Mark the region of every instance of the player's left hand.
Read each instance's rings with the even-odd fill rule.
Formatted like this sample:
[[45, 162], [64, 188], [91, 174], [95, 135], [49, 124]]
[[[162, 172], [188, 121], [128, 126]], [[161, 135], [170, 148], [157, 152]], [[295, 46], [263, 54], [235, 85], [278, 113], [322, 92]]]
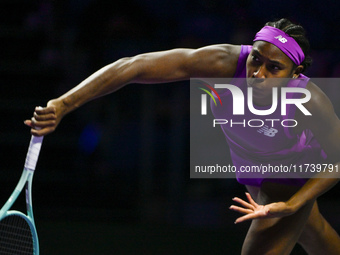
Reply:
[[231, 210], [236, 211], [245, 215], [236, 219], [235, 224], [249, 220], [255, 219], [259, 219], [279, 217], [284, 217], [292, 214], [296, 212], [296, 210], [285, 202], [277, 202], [265, 205], [259, 205], [254, 201], [249, 193], [246, 193], [246, 196], [249, 202], [247, 202], [237, 197], [233, 198], [233, 202], [234, 201], [238, 203], [243, 207], [233, 205], [229, 207]]

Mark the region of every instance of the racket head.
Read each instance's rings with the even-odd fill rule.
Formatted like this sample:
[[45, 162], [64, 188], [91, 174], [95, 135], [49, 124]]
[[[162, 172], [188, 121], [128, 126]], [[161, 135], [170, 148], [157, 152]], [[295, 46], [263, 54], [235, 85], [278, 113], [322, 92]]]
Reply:
[[8, 211], [5, 216], [0, 222], [0, 254], [10, 254], [31, 255], [39, 255], [39, 247], [37, 233], [33, 219], [18, 211]]

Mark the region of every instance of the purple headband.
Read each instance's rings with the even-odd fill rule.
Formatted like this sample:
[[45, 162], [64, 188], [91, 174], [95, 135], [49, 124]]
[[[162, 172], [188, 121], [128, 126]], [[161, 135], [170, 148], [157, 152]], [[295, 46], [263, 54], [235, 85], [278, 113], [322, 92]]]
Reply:
[[270, 26], [264, 26], [255, 36], [254, 40], [252, 41], [265, 41], [275, 45], [290, 58], [296, 65], [300, 65], [303, 61], [305, 57], [303, 52], [301, 48], [295, 40], [290, 36], [281, 30]]

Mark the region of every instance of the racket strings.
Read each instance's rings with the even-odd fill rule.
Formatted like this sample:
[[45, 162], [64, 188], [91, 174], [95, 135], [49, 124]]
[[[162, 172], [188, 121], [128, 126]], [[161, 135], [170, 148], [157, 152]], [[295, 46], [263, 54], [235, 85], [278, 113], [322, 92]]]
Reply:
[[26, 220], [19, 216], [13, 216], [9, 216], [4, 218], [0, 223], [0, 255], [24, 255], [28, 254], [33, 255], [33, 239], [32, 235], [31, 230]]

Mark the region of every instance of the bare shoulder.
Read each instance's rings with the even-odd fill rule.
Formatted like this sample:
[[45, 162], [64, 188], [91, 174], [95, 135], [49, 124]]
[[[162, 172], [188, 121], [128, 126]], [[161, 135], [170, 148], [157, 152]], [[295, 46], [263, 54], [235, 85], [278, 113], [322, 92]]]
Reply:
[[191, 52], [191, 57], [189, 58], [191, 62], [190, 67], [197, 71], [196, 75], [201, 76], [203, 75], [213, 77], [232, 77], [236, 71], [238, 59], [240, 54], [241, 49], [241, 45], [221, 44], [216, 45], [212, 45], [196, 49]]
[[315, 128], [319, 127], [321, 123], [326, 123], [332, 119], [336, 118], [334, 111], [333, 106], [331, 102], [325, 93], [313, 82], [309, 81], [306, 87], [306, 89], [310, 92], [311, 96], [310, 100], [304, 104], [304, 107], [312, 114], [307, 116], [307, 115], [302, 114], [300, 110], [296, 112], [295, 116], [299, 123], [299, 128], [296, 128], [295, 132], [299, 133], [305, 129], [311, 129], [311, 127]]
[[311, 96], [310, 100], [303, 105], [311, 114], [311, 116], [306, 116], [297, 111], [296, 116], [302, 122], [301, 129], [313, 129], [312, 131], [317, 132], [317, 129], [322, 130], [333, 127], [339, 126], [339, 119], [336, 114], [333, 106], [330, 100], [324, 92], [313, 82], [309, 81], [306, 87], [310, 92]]
[[325, 93], [314, 83], [310, 81], [309, 81], [306, 87], [309, 90], [311, 94], [311, 99], [306, 104], [306, 108], [317, 115], [321, 114], [322, 115], [326, 113], [334, 112], [334, 110], [331, 102]]
[[307, 128], [311, 130], [323, 149], [325, 151], [330, 162], [339, 162], [340, 138], [339, 134], [340, 132], [340, 121], [334, 110], [334, 108], [330, 100], [327, 96], [315, 83], [309, 82], [306, 87], [311, 93], [311, 98], [307, 104], [306, 102], [306, 107], [311, 113], [313, 115], [306, 119]]

